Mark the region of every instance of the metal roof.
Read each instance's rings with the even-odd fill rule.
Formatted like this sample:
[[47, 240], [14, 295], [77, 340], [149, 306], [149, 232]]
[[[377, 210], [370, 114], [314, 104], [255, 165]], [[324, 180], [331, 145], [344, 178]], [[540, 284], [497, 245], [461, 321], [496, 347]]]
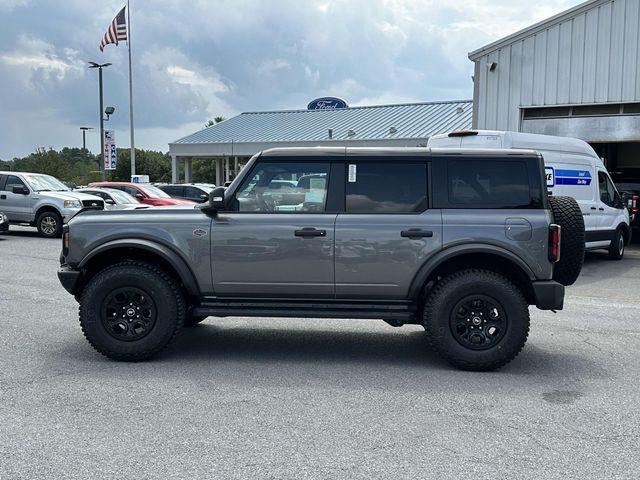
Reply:
[[[246, 112], [170, 143], [170, 152], [175, 155], [247, 155], [273, 146], [333, 145], [337, 146], [388, 145], [418, 146], [416, 141], [426, 141], [431, 135], [471, 127], [472, 115], [472, 100], [453, 101], [355, 107], [330, 110], [299, 110]], [[333, 129], [330, 139], [328, 129]]]

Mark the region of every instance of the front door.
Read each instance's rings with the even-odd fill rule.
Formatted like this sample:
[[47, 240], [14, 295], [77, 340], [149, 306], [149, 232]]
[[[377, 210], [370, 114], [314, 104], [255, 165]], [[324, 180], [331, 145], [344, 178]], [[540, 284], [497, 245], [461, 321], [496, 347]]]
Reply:
[[25, 222], [30, 220], [31, 214], [29, 195], [23, 194], [13, 193], [13, 186], [18, 187], [25, 188], [27, 187], [23, 180], [14, 175], [6, 175], [4, 185], [0, 184], [0, 210], [6, 214], [10, 221]]
[[257, 162], [231, 199], [227, 199], [228, 211], [218, 213], [212, 223], [212, 273], [215, 293], [220, 296], [229, 295], [248, 297], [272, 296], [285, 297], [334, 297], [334, 233], [336, 213], [326, 213], [326, 205], [330, 166], [328, 162], [289, 157], [267, 157]]
[[428, 209], [427, 184], [428, 165], [424, 158], [380, 157], [355, 157], [347, 158], [345, 214], [339, 214], [336, 223], [336, 297], [341, 298], [375, 297], [382, 299], [405, 299], [412, 281], [421, 265], [442, 247], [442, 219], [441, 210]]
[[598, 212], [597, 231], [597, 235], [594, 240], [601, 242], [607, 242], [607, 246], [614, 235], [617, 227], [620, 221], [621, 207], [620, 209], [618, 194], [608, 174], [602, 170], [598, 170], [598, 190], [599, 196], [597, 204]]

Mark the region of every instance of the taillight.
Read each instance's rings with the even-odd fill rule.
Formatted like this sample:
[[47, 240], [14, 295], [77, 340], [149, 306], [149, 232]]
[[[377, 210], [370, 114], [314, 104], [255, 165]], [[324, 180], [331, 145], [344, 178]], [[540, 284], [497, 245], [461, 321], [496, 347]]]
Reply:
[[631, 206], [630, 204], [631, 210], [631, 214], [635, 216], [638, 212], [640, 204], [640, 195], [633, 195], [631, 199]]
[[548, 256], [550, 262], [557, 263], [560, 259], [561, 227], [556, 224], [551, 224], [549, 227], [549, 235]]

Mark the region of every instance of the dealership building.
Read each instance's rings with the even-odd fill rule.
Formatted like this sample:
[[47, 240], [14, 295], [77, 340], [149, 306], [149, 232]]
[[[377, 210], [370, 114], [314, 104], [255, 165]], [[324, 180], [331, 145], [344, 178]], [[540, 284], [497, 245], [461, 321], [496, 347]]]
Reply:
[[620, 179], [633, 174], [633, 169], [640, 169], [640, 0], [591, 0], [553, 17], [481, 48], [468, 55], [474, 63], [473, 126], [478, 129], [507, 130], [581, 138], [590, 143], [605, 162], [611, 172], [620, 172]]
[[[277, 147], [338, 146], [367, 147], [408, 147], [425, 146], [430, 135], [451, 131], [470, 128], [472, 119], [472, 100], [373, 106], [347, 107], [345, 103], [332, 103], [323, 98], [310, 103], [306, 110], [246, 112], [182, 138], [168, 145], [172, 163], [172, 182], [191, 182], [191, 164], [193, 158], [207, 158], [216, 164], [216, 184], [220, 185], [234, 177], [250, 157], [262, 150]], [[184, 179], [178, 178], [182, 162], [184, 166]]]

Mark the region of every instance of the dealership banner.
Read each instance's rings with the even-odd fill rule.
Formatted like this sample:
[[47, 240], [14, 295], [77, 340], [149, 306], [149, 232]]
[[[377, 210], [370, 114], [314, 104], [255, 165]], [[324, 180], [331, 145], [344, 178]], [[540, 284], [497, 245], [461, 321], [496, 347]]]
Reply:
[[105, 170], [115, 170], [117, 165], [117, 159], [115, 139], [115, 135], [113, 130], [104, 130], [104, 153], [103, 151], [104, 166]]

